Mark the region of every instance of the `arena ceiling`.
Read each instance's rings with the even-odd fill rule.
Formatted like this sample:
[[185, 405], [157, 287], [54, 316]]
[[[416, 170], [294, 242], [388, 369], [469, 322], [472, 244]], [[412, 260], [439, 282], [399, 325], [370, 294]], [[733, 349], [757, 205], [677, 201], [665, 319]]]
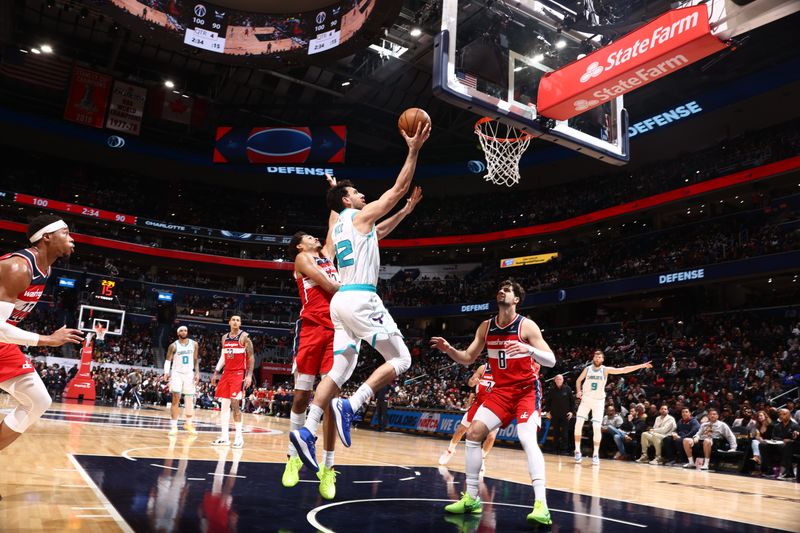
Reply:
[[[24, 0], [0, 4], [0, 40], [8, 46], [27, 47], [46, 40], [53, 42], [58, 54], [141, 84], [160, 86], [166, 78], [176, 79], [181, 91], [211, 99], [209, 123], [231, 125], [279, 125], [346, 124], [348, 128], [348, 161], [352, 164], [384, 163], [402, 158], [405, 146], [395, 127], [397, 117], [405, 107], [422, 107], [430, 112], [437, 131], [429, 143], [427, 158], [433, 163], [474, 157], [476, 145], [472, 127], [477, 115], [442, 102], [431, 94], [432, 53], [434, 37], [440, 23], [440, 3], [436, 0], [404, 0], [401, 11], [394, 21], [356, 53], [324, 65], [291, 63], [262, 65], [258, 63], [233, 65], [211, 59], [185, 47], [165, 47], [120, 24], [98, 1]], [[734, 50], [723, 52], [631, 94], [625, 103], [632, 116], [647, 116], [674, 102], [677, 95], [685, 95], [687, 100], [702, 92], [798, 57], [796, 34], [800, 16], [794, 15], [741, 37]], [[603, 14], [602, 24], [619, 28], [651, 18], [670, 7], [664, 0], [594, 0], [595, 8]], [[209, 132], [176, 131], [151, 127], [151, 138], [202, 150], [210, 149]], [[22, 108], [59, 117], [64, 110], [31, 94], [16, 95], [16, 103]], [[366, 47], [386, 39], [409, 49], [399, 58], [386, 57]], [[245, 8], [245, 4], [278, 5], [280, 0], [219, 0], [227, 5]], [[587, 0], [544, 1], [578, 11]], [[578, 161], [575, 167], [604, 171], [605, 165]], [[310, 7], [331, 3], [326, 0], [304, 0]], [[418, 38], [409, 35], [413, 26], [423, 29]], [[789, 118], [799, 110], [793, 105], [782, 116]], [[485, 4], [487, 0], [475, 0], [466, 4]]]

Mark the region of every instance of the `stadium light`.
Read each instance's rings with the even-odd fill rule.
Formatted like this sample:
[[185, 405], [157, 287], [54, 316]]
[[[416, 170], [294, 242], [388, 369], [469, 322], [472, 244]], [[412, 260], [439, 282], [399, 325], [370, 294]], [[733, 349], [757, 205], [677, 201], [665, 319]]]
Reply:
[[555, 47], [558, 49], [563, 49], [567, 44], [566, 40], [562, 39], [560, 39], [555, 43]]
[[31, 47], [31, 52], [38, 55], [39, 54], [41, 54], [41, 50], [40, 50], [37, 48], [33, 47], [32, 49]]
[[53, 53], [53, 49], [51, 45], [47, 44], [44, 44], [40, 46], [40, 50], [44, 53], [48, 54]]
[[418, 37], [422, 34], [422, 30], [418, 27], [415, 27], [410, 30], [409, 35], [412, 37]]
[[166, 80], [165, 79], [164, 84], [166, 87], [171, 89], [175, 87], [175, 85], [173, 81], [171, 80]]

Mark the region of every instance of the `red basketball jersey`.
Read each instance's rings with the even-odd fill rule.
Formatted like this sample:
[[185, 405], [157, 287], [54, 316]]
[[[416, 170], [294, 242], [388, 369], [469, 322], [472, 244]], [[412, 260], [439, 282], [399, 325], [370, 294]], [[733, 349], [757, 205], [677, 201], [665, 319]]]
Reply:
[[230, 337], [230, 333], [226, 334], [222, 343], [222, 354], [225, 358], [225, 363], [223, 371], [245, 371], [247, 368], [247, 357], [246, 350], [242, 342], [243, 330], [235, 337]]
[[30, 314], [42, 295], [48, 278], [50, 274], [50, 270], [45, 271], [39, 268], [36, 262], [36, 255], [29, 249], [23, 249], [0, 256], [0, 261], [8, 259], [12, 257], [20, 257], [26, 260], [32, 274], [32, 279], [30, 285], [22, 292], [17, 295], [14, 310], [6, 322], [15, 326], [19, 324], [22, 320]]
[[508, 324], [501, 327], [497, 322], [497, 317], [491, 318], [485, 340], [490, 366], [496, 387], [505, 387], [523, 384], [529, 384], [539, 379], [539, 373], [540, 365], [528, 354], [521, 354], [510, 356], [506, 355], [505, 348], [508, 343], [515, 341], [524, 342], [519, 334], [524, 317], [518, 315]]
[[[295, 278], [298, 288], [299, 296], [302, 303], [302, 309], [299, 317], [304, 321], [308, 321], [333, 329], [333, 325], [330, 316], [330, 302], [333, 295], [327, 292], [320, 287], [310, 278], [303, 276], [299, 278]], [[328, 276], [332, 281], [339, 281], [338, 272], [330, 259], [323, 257], [315, 257], [316, 263]]]
[[476, 396], [475, 403], [482, 403], [485, 398], [491, 391], [494, 385], [494, 381], [490, 364], [488, 362], [485, 366], [485, 371], [483, 375], [476, 386]]

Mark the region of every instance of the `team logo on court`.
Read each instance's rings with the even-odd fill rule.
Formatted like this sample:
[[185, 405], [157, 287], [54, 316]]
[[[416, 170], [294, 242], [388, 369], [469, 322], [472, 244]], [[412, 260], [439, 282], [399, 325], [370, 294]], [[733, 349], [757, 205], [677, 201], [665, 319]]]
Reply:
[[197, 4], [194, 9], [194, 14], [198, 17], [204, 17], [206, 14], [206, 10], [205, 6], [201, 4]]
[[580, 78], [580, 83], [586, 83], [593, 78], [598, 77], [604, 70], [600, 63], [595, 61], [588, 65], [586, 71]]
[[370, 320], [377, 322], [383, 325], [383, 319], [384, 313], [382, 312], [378, 312], [370, 316]]
[[579, 99], [574, 102], [574, 106], [576, 111], [584, 111], [596, 106], [601, 102], [596, 99], [589, 100], [583, 99]]

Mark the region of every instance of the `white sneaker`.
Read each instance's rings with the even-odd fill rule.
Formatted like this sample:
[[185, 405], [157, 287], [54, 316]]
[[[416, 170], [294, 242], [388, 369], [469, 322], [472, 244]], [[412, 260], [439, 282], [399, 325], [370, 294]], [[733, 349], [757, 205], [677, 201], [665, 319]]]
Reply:
[[228, 439], [224, 439], [220, 437], [215, 440], [211, 443], [213, 447], [214, 446], [228, 446], [230, 445], [230, 441]]
[[705, 470], [705, 471], [709, 470], [709, 461], [704, 461], [702, 465], [701, 465], [699, 469], [701, 470]]
[[600, 460], [599, 456], [596, 456], [596, 455], [592, 457], [592, 465], [595, 466], [599, 466], [600, 464]]
[[244, 444], [244, 441], [242, 436], [236, 436], [233, 443], [231, 448], [239, 449], [243, 448]]
[[658, 465], [662, 464], [659, 460], [658, 458], [654, 458], [651, 462], [650, 460], [649, 463], [651, 465]]
[[439, 461], [439, 465], [447, 465], [454, 453], [454, 451], [452, 451], [448, 448], [447, 450], [440, 455]]
[[582, 459], [582, 455], [581, 452], [577, 451], [575, 453], [575, 463], [577, 464], [581, 463]]
[[690, 457], [688, 461], [688, 462], [683, 465], [683, 468], [690, 468], [694, 466], [694, 462]]

